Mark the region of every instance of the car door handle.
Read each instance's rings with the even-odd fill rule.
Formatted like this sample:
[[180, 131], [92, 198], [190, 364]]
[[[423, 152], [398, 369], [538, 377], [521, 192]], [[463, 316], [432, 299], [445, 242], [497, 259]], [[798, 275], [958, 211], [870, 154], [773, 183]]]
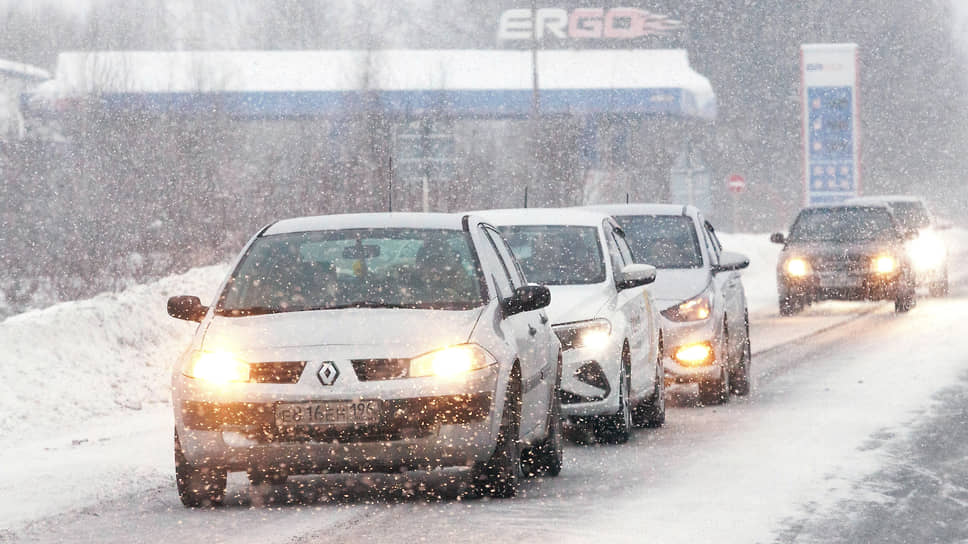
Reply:
[[528, 329], [529, 335], [534, 336], [537, 334], [537, 329], [532, 326], [530, 323], [528, 326]]
[[539, 316], [541, 324], [547, 324], [549, 319], [546, 314], [542, 313], [538, 315]]

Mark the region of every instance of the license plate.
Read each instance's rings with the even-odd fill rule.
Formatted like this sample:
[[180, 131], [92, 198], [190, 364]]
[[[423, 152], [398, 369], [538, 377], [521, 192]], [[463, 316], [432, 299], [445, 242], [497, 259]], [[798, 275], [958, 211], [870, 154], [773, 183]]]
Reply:
[[276, 406], [275, 415], [277, 427], [332, 426], [348, 426], [377, 424], [381, 421], [382, 404], [380, 400], [354, 400], [352, 401], [327, 401], [292, 403], [281, 403]]
[[825, 274], [820, 276], [820, 286], [826, 288], [849, 287], [858, 287], [861, 283], [859, 278], [853, 277], [846, 274]]

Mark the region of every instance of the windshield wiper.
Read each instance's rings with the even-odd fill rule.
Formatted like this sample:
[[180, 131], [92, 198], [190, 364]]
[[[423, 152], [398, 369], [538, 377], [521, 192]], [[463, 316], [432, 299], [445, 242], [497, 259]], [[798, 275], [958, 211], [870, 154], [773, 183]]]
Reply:
[[216, 315], [232, 317], [239, 317], [261, 315], [281, 313], [293, 310], [276, 307], [256, 306], [254, 307], [227, 309], [223, 308], [216, 310]]

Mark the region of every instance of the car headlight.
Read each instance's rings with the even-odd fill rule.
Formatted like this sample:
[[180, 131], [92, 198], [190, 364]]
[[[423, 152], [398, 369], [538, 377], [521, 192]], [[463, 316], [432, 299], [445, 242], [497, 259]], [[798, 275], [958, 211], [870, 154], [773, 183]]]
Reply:
[[714, 359], [714, 353], [712, 345], [708, 342], [701, 342], [682, 346], [675, 351], [673, 356], [675, 360], [684, 366], [699, 366], [708, 365], [712, 363]]
[[558, 337], [563, 350], [585, 347], [595, 349], [602, 349], [608, 344], [611, 330], [611, 325], [609, 321], [603, 318], [557, 325], [553, 328]]
[[442, 349], [419, 356], [410, 360], [408, 376], [413, 377], [420, 377], [435, 376], [448, 378], [459, 376], [471, 371], [480, 369], [495, 364], [496, 360], [485, 350], [477, 344], [463, 344]]
[[883, 275], [892, 274], [897, 270], [898, 266], [897, 260], [892, 255], [880, 255], [873, 258], [871, 262], [871, 269], [874, 273]]
[[679, 322], [696, 321], [707, 319], [711, 314], [711, 308], [710, 297], [707, 291], [699, 295], [665, 309], [661, 312], [663, 316], [673, 321]]
[[787, 275], [794, 278], [803, 278], [811, 273], [811, 268], [809, 262], [802, 258], [798, 257], [794, 257], [787, 260], [783, 268]]
[[234, 382], [248, 382], [250, 378], [250, 367], [248, 363], [239, 359], [229, 352], [223, 351], [199, 351], [194, 353], [183, 370], [184, 376], [219, 384], [224, 384]]
[[932, 270], [938, 268], [942, 263], [947, 252], [946, 248], [942, 240], [936, 235], [930, 232], [925, 231], [917, 238], [911, 241], [908, 245], [908, 253], [914, 266], [919, 270]]

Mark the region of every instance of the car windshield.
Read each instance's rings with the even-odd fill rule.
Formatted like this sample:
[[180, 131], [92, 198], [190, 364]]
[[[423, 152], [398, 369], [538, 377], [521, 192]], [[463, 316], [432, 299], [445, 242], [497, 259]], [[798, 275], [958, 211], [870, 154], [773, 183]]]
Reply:
[[453, 230], [384, 228], [380, 229], [352, 229], [281, 234], [258, 238], [248, 250], [230, 279], [217, 307], [219, 315], [235, 316], [350, 307], [444, 309], [457, 310], [469, 309], [483, 304], [481, 276], [466, 232]]
[[842, 242], [887, 241], [896, 237], [896, 231], [889, 212], [883, 208], [851, 207], [834, 207], [830, 208], [815, 208], [803, 210], [791, 228], [790, 242]]
[[616, 217], [626, 234], [625, 238], [631, 248], [636, 261], [648, 264], [661, 269], [686, 268], [697, 268], [702, 266], [702, 257], [698, 239], [693, 220], [688, 216], [644, 215]]
[[904, 230], [913, 230], [929, 227], [930, 220], [924, 205], [920, 202], [914, 201], [902, 201], [900, 202], [891, 202], [890, 205], [896, 220]]
[[553, 225], [528, 225], [526, 226], [507, 226], [500, 229], [511, 245], [514, 255], [519, 261], [528, 281], [548, 285], [568, 285], [602, 283], [607, 275], [597, 227]]

